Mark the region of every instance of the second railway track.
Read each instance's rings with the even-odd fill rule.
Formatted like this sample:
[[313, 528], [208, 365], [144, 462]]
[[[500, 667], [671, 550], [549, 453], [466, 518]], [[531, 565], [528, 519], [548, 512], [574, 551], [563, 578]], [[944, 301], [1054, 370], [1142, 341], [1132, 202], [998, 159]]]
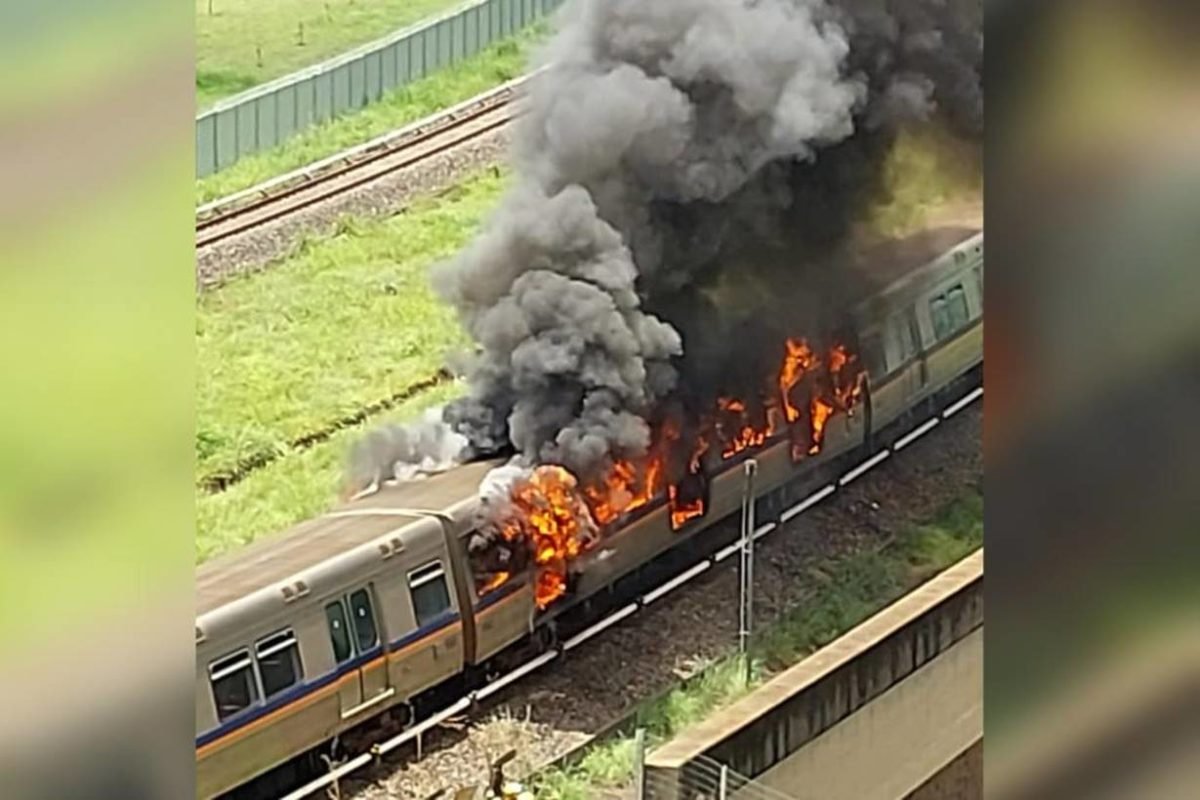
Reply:
[[200, 250], [347, 193], [383, 177], [482, 137], [506, 125], [518, 115], [517, 101], [522, 86], [530, 77], [525, 76], [469, 100], [444, 112], [357, 147], [242, 192], [200, 207], [196, 219], [196, 249]]

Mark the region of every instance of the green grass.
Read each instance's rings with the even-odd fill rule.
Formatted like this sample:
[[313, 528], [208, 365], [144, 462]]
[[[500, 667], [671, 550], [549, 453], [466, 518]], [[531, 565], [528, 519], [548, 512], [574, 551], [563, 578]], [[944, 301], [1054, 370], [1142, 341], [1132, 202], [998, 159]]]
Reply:
[[[796, 610], [769, 627], [754, 645], [749, 680], [742, 660], [734, 655], [709, 665], [698, 677], [639, 709], [639, 725], [645, 728], [648, 748], [655, 746], [733, 702], [809, 654], [832, 641], [925, 580], [983, 545], [982, 493], [971, 488], [927, 523], [908, 530], [884, 551], [858, 553], [814, 567], [822, 585], [813, 602]], [[566, 768], [547, 770], [534, 778], [538, 800], [589, 800], [603, 792], [627, 786], [633, 774], [634, 749], [631, 737], [619, 737], [596, 743], [576, 765]]]
[[432, 375], [441, 367], [447, 351], [467, 344], [452, 310], [436, 298], [428, 283], [429, 266], [459, 250], [473, 234], [505, 185], [505, 177], [488, 172], [464, 182], [448, 194], [418, 202], [405, 214], [377, 220], [344, 219], [341, 234], [305, 245], [296, 256], [276, 266], [201, 295], [197, 310], [197, 364], [198, 368], [196, 450], [198, 483], [211, 475], [227, 472], [261, 452], [286, 452], [289, 443]]
[[210, 0], [201, 0], [196, 0], [196, 76], [197, 106], [204, 109], [221, 98], [316, 63], [463, 4], [463, 0], [253, 0]]
[[366, 108], [310, 128], [276, 147], [241, 159], [227, 168], [196, 181], [196, 200], [198, 205], [223, 197], [332, 155], [437, 112], [520, 76], [525, 70], [530, 50], [544, 34], [545, 27], [536, 25], [514, 38], [494, 45], [471, 58], [394, 91]]
[[196, 560], [200, 562], [281, 531], [292, 525], [320, 514], [335, 504], [347, 452], [366, 431], [385, 422], [411, 419], [432, 406], [444, 403], [462, 390], [457, 384], [446, 384], [423, 393], [403, 403], [382, 418], [340, 431], [327, 441], [303, 451], [291, 453], [259, 470], [219, 494], [209, 494], [197, 489], [196, 502]]

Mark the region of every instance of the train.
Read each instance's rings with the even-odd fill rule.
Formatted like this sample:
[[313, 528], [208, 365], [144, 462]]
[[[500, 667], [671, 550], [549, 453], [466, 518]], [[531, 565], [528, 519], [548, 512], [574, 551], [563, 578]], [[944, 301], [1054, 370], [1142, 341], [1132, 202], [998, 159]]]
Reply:
[[[468, 549], [481, 481], [501, 460], [468, 463], [422, 480], [388, 485], [273, 537], [199, 566], [196, 579], [195, 694], [197, 797], [209, 798], [274, 779], [284, 781], [294, 765], [342, 736], [386, 718], [393, 725], [411, 724], [431, 702], [470, 685], [514, 655], [554, 646], [556, 624], [583, 615], [623, 580], [695, 542], [704, 531], [739, 509], [744, 479], [736, 459], [717, 464], [708, 476], [705, 512], [676, 530], [663, 496], [604, 532], [602, 551], [580, 557], [567, 595], [544, 609], [538, 607], [531, 568], [495, 586], [482, 586], [470, 567]], [[883, 255], [869, 255], [878, 288], [857, 300], [849, 315], [865, 375], [859, 413], [835, 416], [826, 427], [820, 453], [799, 459], [785, 437], [774, 437], [746, 454], [757, 459], [757, 502], [768, 519], [795, 501], [810, 475], [855, 462], [908, 431], [924, 414], [945, 406], [983, 380], [983, 227], [966, 225], [925, 230]]]

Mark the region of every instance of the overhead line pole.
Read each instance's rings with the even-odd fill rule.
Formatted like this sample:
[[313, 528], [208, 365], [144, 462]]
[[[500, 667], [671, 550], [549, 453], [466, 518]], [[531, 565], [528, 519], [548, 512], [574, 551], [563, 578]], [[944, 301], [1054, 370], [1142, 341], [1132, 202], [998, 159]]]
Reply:
[[749, 654], [750, 638], [752, 634], [753, 586], [754, 514], [754, 480], [757, 469], [757, 461], [751, 457], [744, 464], [744, 485], [741, 509], [741, 543], [739, 615], [739, 652], [745, 663], [747, 682], [750, 678], [751, 666]]

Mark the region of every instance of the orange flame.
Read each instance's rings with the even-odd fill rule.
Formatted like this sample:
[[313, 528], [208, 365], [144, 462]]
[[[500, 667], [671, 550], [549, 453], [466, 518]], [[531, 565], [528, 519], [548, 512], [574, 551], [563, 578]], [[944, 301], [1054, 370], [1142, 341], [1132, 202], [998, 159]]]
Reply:
[[855, 407], [862, 394], [866, 377], [865, 371], [859, 370], [851, 370], [843, 371], [846, 366], [857, 362], [857, 356], [849, 353], [844, 345], [838, 344], [831, 349], [830, 360], [830, 372], [834, 388], [834, 398], [838, 407], [846, 412], [848, 416], [852, 416]]
[[671, 526], [673, 530], [679, 530], [690, 520], [702, 516], [705, 511], [704, 498], [697, 498], [689, 502], [681, 502], [678, 498], [678, 487], [674, 484], [668, 487]]
[[[804, 338], [787, 338], [780, 371], [766, 384], [764, 394], [751, 397], [719, 397], [714, 410], [695, 422], [696, 442], [688, 458], [684, 480], [698, 482], [685, 487], [667, 480], [667, 466], [679, 452], [681, 424], [669, 415], [657, 426], [648, 455], [636, 460], [616, 460], [604, 475], [583, 486], [565, 467], [550, 465], [538, 467], [526, 478], [515, 483], [511, 491], [512, 517], [499, 526], [498, 534], [508, 543], [518, 545], [535, 566], [535, 603], [543, 610], [567, 592], [569, 564], [600, 541], [600, 529], [665, 495], [671, 527], [677, 531], [706, 512], [705, 496], [691, 497], [705, 481], [704, 457], [710, 448], [718, 447], [723, 460], [762, 446], [779, 432], [778, 423], [785, 421], [792, 434], [792, 458], [799, 459], [820, 453], [829, 420], [839, 411], [851, 416], [865, 389], [865, 372], [857, 366], [858, 358], [843, 344], [834, 345], [823, 358], [817, 356]], [[480, 595], [493, 590], [524, 568], [518, 561], [481, 581]], [[818, 379], [806, 382], [805, 397], [795, 397], [801, 382], [814, 373]]]
[[820, 451], [824, 436], [824, 431], [827, 423], [834, 410], [833, 406], [825, 402], [821, 398], [814, 396], [811, 405], [811, 439], [812, 443], [809, 449], [809, 455], [815, 455]]
[[708, 452], [710, 445], [708, 438], [703, 435], [699, 435], [697, 446], [689, 462], [689, 472], [692, 474], [699, 474], [702, 468], [702, 460], [704, 455]]
[[495, 574], [478, 587], [477, 592], [478, 596], [482, 596], [504, 584], [511, 576], [508, 571], [502, 571]]
[[631, 461], [623, 460], [617, 461], [599, 483], [587, 486], [584, 490], [593, 518], [602, 526], [611, 523], [621, 515], [645, 506], [662, 492], [663, 456], [655, 453], [641, 469]]
[[596, 543], [596, 526], [579, 492], [576, 478], [565, 468], [553, 465], [537, 467], [528, 477], [516, 482], [511, 493], [518, 523], [531, 542], [537, 574], [535, 586], [535, 603], [543, 610], [566, 591], [567, 564]]
[[785, 342], [785, 356], [778, 380], [781, 401], [784, 409], [786, 421], [790, 424], [796, 422], [802, 413], [791, 401], [790, 393], [803, 376], [816, 365], [816, 358], [805, 339], [788, 338]]
[[762, 428], [756, 426], [747, 413], [746, 403], [740, 399], [721, 397], [717, 402], [721, 417], [717, 422], [723, 431], [732, 428], [733, 434], [721, 437], [725, 439], [721, 457], [728, 459], [747, 449], [761, 447], [769, 434], [769, 426], [764, 418]]

